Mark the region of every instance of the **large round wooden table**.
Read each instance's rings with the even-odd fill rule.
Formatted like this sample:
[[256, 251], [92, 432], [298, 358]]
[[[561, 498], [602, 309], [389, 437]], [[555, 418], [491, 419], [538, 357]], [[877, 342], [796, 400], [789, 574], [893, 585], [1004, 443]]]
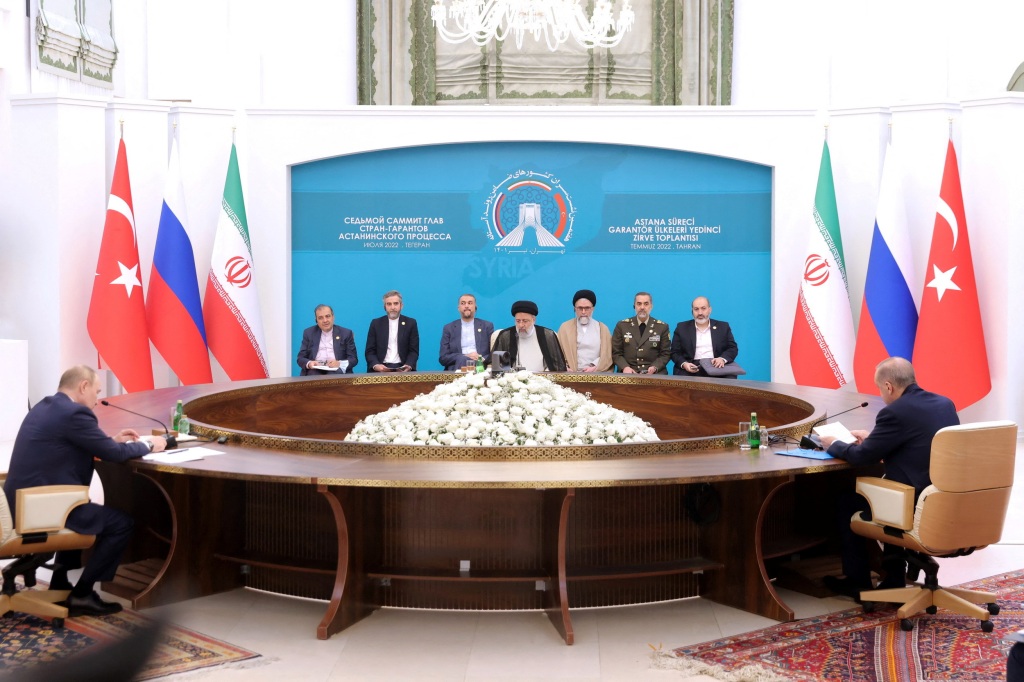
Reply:
[[[341, 441], [359, 418], [383, 410], [454, 377], [443, 372], [307, 377], [163, 389], [111, 398], [115, 406], [164, 419], [177, 400], [183, 400], [195, 432], [203, 439], [227, 436], [227, 443], [202, 445], [222, 453], [178, 465], [136, 460], [127, 465], [99, 464], [107, 503], [130, 511], [137, 519], [137, 533], [115, 581], [103, 586], [141, 609], [244, 586], [328, 601], [316, 635], [323, 640], [383, 606], [449, 609], [544, 609], [567, 644], [574, 640], [570, 608], [653, 602], [699, 595], [780, 621], [795, 617], [773, 588], [772, 564], [828, 542], [835, 532], [829, 503], [838, 490], [852, 485], [846, 463], [777, 455], [784, 445], [751, 451], [738, 448], [737, 425], [754, 411], [772, 434], [799, 438], [815, 421], [869, 400], [870, 406], [842, 416], [847, 427], [870, 429], [882, 400], [858, 394], [770, 383], [635, 375], [551, 375], [555, 381], [649, 420], [663, 440], [644, 444], [523, 448], [452, 448], [355, 444]], [[96, 408], [104, 429], [150, 429], [145, 420], [109, 406]]]

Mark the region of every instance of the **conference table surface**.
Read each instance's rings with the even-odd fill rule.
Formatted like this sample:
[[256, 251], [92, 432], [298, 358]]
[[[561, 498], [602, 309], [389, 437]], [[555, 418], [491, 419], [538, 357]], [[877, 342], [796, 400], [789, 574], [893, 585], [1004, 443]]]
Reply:
[[[778, 451], [793, 449], [796, 445], [777, 445], [752, 451], [733, 446], [704, 450], [684, 450], [676, 454], [614, 459], [578, 459], [563, 461], [467, 461], [400, 459], [338, 453], [322, 454], [237, 443], [230, 439], [228, 443], [201, 443], [205, 447], [223, 453], [200, 460], [176, 464], [136, 461], [132, 465], [140, 469], [203, 476], [342, 486], [505, 488], [587, 487], [691, 483], [736, 478], [746, 479], [819, 472], [849, 466], [839, 459], [821, 460], [782, 455]], [[801, 397], [816, 408], [807, 421], [812, 422], [868, 401], [868, 407], [845, 414], [841, 421], [850, 429], [871, 430], [876, 412], [885, 405], [879, 397], [841, 391], [766, 382], [732, 382]], [[112, 397], [110, 403], [163, 420], [177, 400], [188, 402], [217, 392], [301, 381], [313, 385], [322, 380], [317, 377], [302, 377], [177, 387]], [[129, 427], [146, 434], [156, 424], [112, 407], [96, 406], [101, 427], [110, 432]], [[665, 381], [715, 382], [711, 379], [661, 377]]]
[[[124, 409], [162, 419], [180, 399], [203, 435], [228, 435], [227, 443], [199, 443], [218, 454], [179, 464], [134, 460], [126, 467], [103, 465], [108, 502], [141, 516], [152, 510], [152, 493], [126, 492], [140, 476], [157, 486], [169, 509], [170, 527], [147, 532], [169, 548], [128, 571], [131, 587], [104, 586], [140, 607], [172, 602], [247, 584], [249, 565], [300, 577], [279, 591], [303, 597], [303, 575], [330, 575], [334, 587], [316, 635], [323, 640], [393, 600], [419, 605], [433, 603], [438, 593], [447, 595], [438, 608], [531, 608], [533, 583], [547, 583], [540, 606], [569, 645], [574, 639], [569, 607], [661, 600], [697, 594], [781, 621], [795, 615], [774, 590], [766, 561], [795, 554], [826, 541], [828, 531], [790, 532], [792, 520], [812, 515], [822, 522], [821, 506], [845, 481], [847, 462], [779, 455], [793, 444], [743, 450], [735, 431], [699, 435], [636, 445], [639, 455], [618, 456], [616, 446], [568, 449], [569, 459], [528, 458], [516, 447], [489, 449], [507, 451], [509, 459], [427, 459], [403, 455], [408, 449], [340, 443], [354, 413], [387, 408], [394, 390], [410, 397], [452, 377], [437, 372], [401, 376], [298, 377], [170, 388], [118, 396], [95, 409], [102, 427], [110, 433], [129, 427], [146, 433], [153, 425]], [[844, 414], [841, 422], [851, 429], [870, 429], [883, 400], [858, 393], [772, 383], [691, 378], [560, 375], [556, 380], [578, 389], [593, 381], [614, 384], [593, 392], [628, 406], [634, 381], [665, 395], [654, 418], [669, 432], [686, 433], [686, 420], [715, 419], [722, 427], [758, 400], [766, 416], [772, 413], [771, 395], [778, 394], [778, 413], [800, 417], [768, 430], [798, 438], [814, 423], [867, 401], [869, 407]], [[287, 543], [310, 528], [318, 528], [317, 551], [335, 559], [305, 565], [301, 548], [272, 556], [242, 545], [266, 532], [268, 548]], [[695, 523], [683, 506], [701, 484], [712, 484], [721, 504], [717, 524]], [[467, 573], [447, 567], [480, 547], [480, 565], [525, 561], [532, 568]], [[463, 535], [447, 533], [444, 547], [423, 545], [423, 538], [466, 523]], [[347, 392], [371, 385], [384, 395], [361, 402]], [[235, 418], [234, 428], [201, 422], [203, 414]], [[690, 398], [714, 403], [703, 408], [691, 402], [682, 417], [676, 415]], [[500, 606], [488, 606], [502, 590], [512, 590]], [[494, 532], [495, 523], [518, 530], [503, 536]], [[321, 399], [338, 390], [344, 405]], [[350, 413], [331, 424], [334, 411]], [[274, 408], [290, 400], [279, 418]], [[643, 580], [657, 587], [644, 593]], [[251, 500], [240, 507], [232, 499]]]

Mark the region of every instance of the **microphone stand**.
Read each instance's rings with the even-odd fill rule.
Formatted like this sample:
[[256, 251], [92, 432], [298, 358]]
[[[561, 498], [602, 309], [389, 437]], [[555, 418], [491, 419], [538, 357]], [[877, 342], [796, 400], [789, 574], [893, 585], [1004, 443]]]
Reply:
[[832, 415], [821, 418], [814, 422], [809, 429], [807, 434], [801, 438], [799, 447], [803, 449], [814, 450], [823, 450], [822, 444], [819, 436], [813, 434], [814, 427], [828, 420], [842, 415], [857, 409], [869, 406], [866, 401], [856, 406]]
[[165, 424], [154, 417], [136, 412], [111, 403], [107, 400], [101, 400], [100, 403], [105, 406], [114, 408], [128, 413], [154, 422], [163, 427], [165, 433], [164, 437], [166, 442], [166, 448], [171, 449], [177, 447], [177, 441]]

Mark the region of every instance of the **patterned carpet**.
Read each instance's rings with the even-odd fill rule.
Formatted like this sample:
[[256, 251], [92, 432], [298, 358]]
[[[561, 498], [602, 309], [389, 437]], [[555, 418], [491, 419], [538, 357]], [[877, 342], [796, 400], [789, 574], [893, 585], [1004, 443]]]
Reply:
[[[152, 621], [138, 612], [127, 610], [112, 616], [68, 618], [63, 629], [53, 628], [48, 620], [25, 614], [11, 613], [0, 619], [0, 677], [14, 677], [38, 665], [87, 654], [90, 650], [125, 638], [140, 630], [152, 625]], [[147, 680], [219, 666], [255, 664], [261, 655], [178, 626], [167, 625], [160, 634], [160, 642], [136, 679]]]
[[936, 615], [916, 615], [914, 631], [902, 632], [895, 611], [898, 605], [880, 605], [879, 610], [867, 614], [859, 607], [840, 612], [779, 625], [758, 631], [665, 652], [658, 662], [659, 666], [679, 669], [691, 675], [701, 674], [723, 680], [856, 680], [860, 682], [888, 682], [966, 680], [974, 682], [1004, 680], [1009, 644], [1001, 640], [1008, 634], [1024, 628], [1024, 574], [1023, 570], [967, 583], [964, 587], [998, 593], [1001, 612], [992, 618], [995, 628], [992, 634], [983, 633], [977, 621], [940, 610]]

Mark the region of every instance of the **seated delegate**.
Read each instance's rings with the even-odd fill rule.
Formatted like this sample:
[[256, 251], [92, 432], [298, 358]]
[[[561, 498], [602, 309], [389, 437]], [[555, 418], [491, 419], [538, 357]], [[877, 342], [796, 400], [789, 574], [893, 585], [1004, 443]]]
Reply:
[[708, 359], [713, 367], [723, 368], [729, 363], [734, 362], [738, 354], [738, 348], [728, 323], [710, 318], [712, 309], [709, 300], [702, 296], [694, 299], [692, 303], [692, 320], [681, 322], [676, 327], [671, 348], [671, 357], [674, 363], [673, 374], [689, 376], [710, 376], [698, 361]]
[[[324, 303], [315, 307], [316, 325], [304, 329], [300, 349], [296, 360], [301, 369], [300, 375], [323, 374], [333, 371], [352, 373], [358, 361], [352, 330], [335, 325], [333, 309]], [[318, 367], [336, 368], [338, 369], [317, 369]]]

